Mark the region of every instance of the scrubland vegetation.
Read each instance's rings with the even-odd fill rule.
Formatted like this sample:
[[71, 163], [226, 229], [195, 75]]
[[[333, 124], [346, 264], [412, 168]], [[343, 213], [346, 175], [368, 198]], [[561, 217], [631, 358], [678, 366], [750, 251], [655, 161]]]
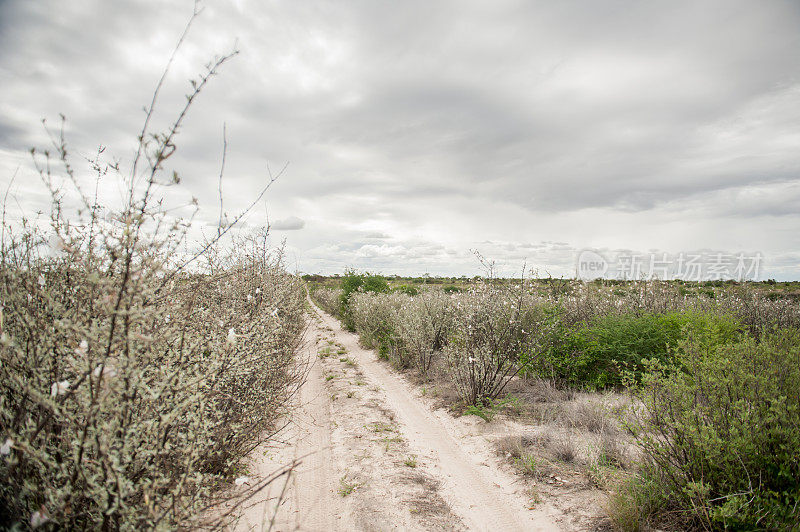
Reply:
[[[178, 174], [165, 166], [175, 149], [175, 138], [190, 105], [227, 56], [212, 63], [187, 96], [187, 104], [167, 132], [152, 134], [148, 129], [150, 107], [132, 167], [123, 171], [118, 163], [103, 163], [102, 148], [90, 163], [90, 176], [72, 166], [63, 134], [54, 134], [50, 150], [33, 151], [34, 160], [52, 200], [50, 215], [11, 221], [3, 217], [0, 256], [0, 457], [0, 523], [18, 528], [131, 530], [218, 527], [226, 522], [228, 510], [286, 472], [254, 482], [246, 478], [246, 455], [280, 429], [280, 419], [304, 375], [292, 358], [305, 328], [303, 283], [284, 269], [281, 251], [268, 249], [266, 235], [238, 233], [232, 246], [221, 246], [221, 238], [234, 235], [221, 216], [215, 236], [199, 243], [189, 240], [190, 220], [178, 219], [165, 207], [163, 190], [178, 183]], [[126, 196], [119, 206], [99, 204], [96, 194], [86, 194], [100, 182], [120, 188]]]
[[[528, 405], [528, 423], [558, 423], [596, 434], [584, 470], [590, 481], [608, 491], [607, 513], [618, 529], [784, 529], [798, 526], [800, 519], [800, 302], [794, 286], [769, 283], [598, 282], [588, 283], [548, 280], [447, 280], [436, 283], [406, 279], [388, 280], [351, 271], [338, 279], [311, 279], [314, 299], [396, 367], [417, 373], [422, 381], [456, 391], [450, 407], [490, 419], [500, 410], [524, 410], [519, 397], [507, 392], [528, 385], [547, 400]], [[574, 462], [575, 445], [561, 436], [536, 442], [504, 442], [502, 451], [524, 470], [540, 475], [549, 471], [547, 464]], [[610, 393], [619, 398], [615, 407], [603, 409], [569, 400], [578, 394], [603, 397]]]
[[[0, 275], [0, 295], [4, 304], [0, 358], [0, 422], [4, 441], [2, 467], [2, 521], [36, 524], [45, 520], [66, 528], [171, 528], [189, 521], [201, 526], [204, 511], [230, 495], [220, 490], [240, 476], [243, 457], [277, 429], [277, 420], [302, 377], [293, 364], [293, 354], [304, 326], [302, 293], [296, 280], [283, 271], [279, 256], [266, 259], [257, 247], [209, 273], [170, 275], [169, 259], [156, 246], [135, 244], [123, 236], [120, 244], [107, 232], [102, 250], [89, 248], [91, 235], [78, 232], [64, 238], [65, 255], [57, 260], [39, 257], [36, 234], [6, 241]], [[106, 230], [120, 234], [136, 229], [133, 224], [114, 225]]]
[[[183, 108], [165, 132], [151, 133], [149, 125], [161, 84], [156, 89], [129, 169], [105, 159], [103, 147], [88, 163], [90, 177], [72, 167], [63, 132], [51, 134], [52, 147], [31, 154], [51, 200], [49, 216], [8, 220], [4, 204], [0, 241], [0, 476], [0, 522], [16, 528], [128, 530], [223, 527], [236, 505], [288, 472], [294, 464], [256, 481], [249, 479], [246, 457], [277, 433], [305, 373], [294, 357], [306, 325], [303, 282], [285, 270], [281, 250], [269, 249], [266, 230], [249, 234], [230, 231], [242, 217], [227, 220], [221, 206], [215, 233], [196, 243], [189, 236], [194, 224], [166, 206], [163, 190], [180, 182], [178, 171], [166, 166], [185, 116], [202, 89], [233, 53], [216, 59], [192, 85]], [[530, 424], [561, 424], [559, 434], [505, 438], [497, 446], [524, 475], [558, 484], [564, 464], [579, 464], [590, 482], [608, 492], [607, 512], [618, 529], [787, 529], [800, 524], [800, 299], [797, 286], [773, 283], [581, 282], [542, 280], [387, 278], [350, 271], [338, 278], [307, 277], [313, 299], [396, 368], [409, 371], [454, 409], [490, 421], [500, 412], [515, 413]], [[120, 205], [103, 205], [98, 199], [99, 180], [110, 181], [124, 194]], [[590, 433], [588, 453], [577, 448], [569, 430]], [[342, 476], [340, 496], [349, 496], [359, 485]], [[610, 397], [608, 409], [587, 398], [601, 393]], [[342, 365], [356, 366], [342, 348], [336, 352]], [[409, 469], [418, 467], [414, 456], [403, 462]], [[320, 358], [333, 355], [329, 345]]]

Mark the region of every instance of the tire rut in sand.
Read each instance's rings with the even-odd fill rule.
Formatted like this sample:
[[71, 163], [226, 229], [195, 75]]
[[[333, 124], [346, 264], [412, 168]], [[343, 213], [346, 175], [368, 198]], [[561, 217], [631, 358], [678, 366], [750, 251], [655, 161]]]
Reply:
[[374, 352], [360, 347], [356, 336], [342, 330], [336, 320], [313, 306], [336, 344], [345, 350], [353, 363], [357, 365], [364, 381], [381, 391], [381, 397], [376, 399], [376, 405], [391, 413], [395, 429], [404, 439], [409, 451], [425, 463], [433, 482], [448, 508], [459, 520], [451, 528], [478, 530], [556, 530], [560, 528], [555, 522], [548, 508], [529, 509], [530, 501], [521, 493], [523, 489], [515, 479], [486, 461], [479, 462], [474, 453], [462, 447], [442, 419], [416, 397], [411, 386], [377, 359]]
[[398, 428], [395, 413], [386, 406], [386, 399], [382, 389], [366, 377], [348, 351], [339, 344], [330, 328], [326, 328], [319, 346], [321, 365], [331, 402], [331, 439], [333, 458], [341, 474], [338, 480], [337, 495], [340, 499], [339, 524], [341, 530], [464, 530], [464, 524], [451, 510], [439, 493], [439, 483], [429, 471], [433, 465], [430, 460], [415, 456]]

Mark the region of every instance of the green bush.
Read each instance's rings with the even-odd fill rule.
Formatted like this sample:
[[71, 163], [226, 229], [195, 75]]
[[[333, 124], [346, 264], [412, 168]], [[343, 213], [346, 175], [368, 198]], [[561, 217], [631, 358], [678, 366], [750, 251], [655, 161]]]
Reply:
[[646, 360], [655, 359], [666, 363], [671, 357], [671, 348], [676, 347], [687, 334], [694, 333], [723, 342], [735, 339], [739, 333], [739, 326], [733, 319], [701, 312], [670, 312], [664, 314], [648, 313], [640, 315], [608, 315], [595, 318], [587, 325], [576, 330], [565, 327], [555, 327], [551, 346], [545, 357], [542, 372], [571, 384], [596, 389], [621, 385], [627, 372], [632, 372], [636, 378], [640, 377]]
[[389, 285], [384, 277], [367, 273], [358, 273], [354, 270], [346, 270], [341, 282], [341, 287], [342, 291], [340, 295], [339, 308], [339, 316], [342, 321], [345, 328], [351, 331], [355, 331], [355, 326], [349, 306], [352, 294], [356, 292], [362, 292], [385, 293], [390, 291]]
[[675, 360], [668, 363], [651, 361], [640, 385], [633, 389], [641, 407], [627, 426], [650, 467], [657, 471], [668, 493], [669, 514], [685, 516], [687, 525], [699, 525], [707, 529], [767, 530], [792, 528], [800, 523], [800, 330], [786, 330], [765, 335], [760, 342], [748, 336], [733, 343], [725, 343], [725, 336], [691, 334], [675, 353]]
[[415, 296], [419, 294], [419, 290], [415, 287], [406, 285], [400, 285], [393, 289], [394, 292], [398, 292], [403, 293], [410, 296]]

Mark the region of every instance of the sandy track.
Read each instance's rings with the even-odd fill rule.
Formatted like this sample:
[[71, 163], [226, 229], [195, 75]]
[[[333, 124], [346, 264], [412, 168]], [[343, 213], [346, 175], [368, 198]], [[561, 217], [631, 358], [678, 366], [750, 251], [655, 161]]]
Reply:
[[332, 467], [331, 450], [330, 404], [323, 381], [322, 372], [318, 364], [314, 363], [310, 369], [306, 385], [301, 388], [300, 399], [304, 407], [304, 419], [306, 426], [306, 436], [298, 442], [297, 457], [302, 459], [302, 463], [295, 478], [294, 492], [297, 497], [295, 523], [297, 528], [305, 530], [333, 530], [335, 521], [332, 509], [336, 503], [333, 492], [335, 479]]
[[[316, 342], [307, 342], [301, 354], [308, 365], [307, 378], [294, 401], [294, 407], [291, 423], [280, 436], [283, 443], [270, 443], [256, 450], [251, 456], [250, 462], [251, 474], [255, 479], [267, 477], [277, 470], [296, 459], [301, 462], [285, 482], [281, 479], [272, 484], [242, 509], [234, 528], [235, 531], [274, 530], [330, 531], [338, 529], [334, 509], [338, 502], [335, 498], [334, 489], [335, 473], [331, 456], [331, 434], [330, 403], [319, 361], [316, 356]], [[309, 331], [312, 338], [318, 332], [313, 323]]]
[[459, 442], [453, 426], [418, 399], [412, 387], [377, 359], [374, 352], [360, 347], [356, 336], [342, 329], [338, 321], [314, 306], [315, 310], [332, 331], [337, 341], [343, 345], [354, 359], [369, 382], [382, 388], [386, 399], [385, 407], [391, 409], [395, 414], [400, 432], [406, 439], [410, 448], [418, 454], [429, 458], [433, 464], [434, 475], [441, 483], [441, 493], [453, 512], [472, 530], [559, 530], [546, 509], [528, 510], [530, 503], [520, 491], [517, 480], [495, 467], [485, 457], [490, 453], [489, 448], [475, 449], [476, 442], [471, 442], [469, 447]]
[[267, 530], [274, 514], [274, 530], [336, 531], [365, 530], [475, 530], [508, 531], [560, 530], [559, 519], [549, 506], [538, 504], [533, 511], [523, 483], [507, 470], [503, 470], [489, 442], [473, 433], [467, 421], [432, 409], [413, 386], [377, 358], [374, 351], [361, 348], [355, 335], [343, 330], [338, 321], [311, 304], [316, 317], [312, 317], [304, 353], [309, 363], [308, 377], [297, 398], [291, 425], [281, 436], [285, 443], [265, 446], [251, 456], [251, 476], [263, 478], [296, 458], [303, 461], [286, 483], [275, 482], [242, 511], [234, 530]]

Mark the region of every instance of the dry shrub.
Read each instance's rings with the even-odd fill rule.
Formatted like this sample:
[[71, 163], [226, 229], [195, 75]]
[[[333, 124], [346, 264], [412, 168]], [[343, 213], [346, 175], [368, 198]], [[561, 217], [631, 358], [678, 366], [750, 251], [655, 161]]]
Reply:
[[536, 402], [529, 403], [524, 406], [525, 417], [535, 424], [542, 425], [546, 425], [551, 423], [558, 422], [564, 417], [564, 407], [563, 403], [553, 403]]
[[426, 378], [434, 362], [434, 358], [447, 344], [455, 323], [455, 308], [452, 304], [450, 296], [439, 290], [430, 290], [411, 298], [397, 310], [395, 332], [397, 339], [397, 349], [404, 359], [408, 360], [410, 365], [418, 370]]
[[[413, 296], [406, 293], [354, 292], [347, 302], [348, 323], [359, 333], [365, 346], [376, 348], [398, 368], [417, 368], [426, 378], [440, 352], [448, 367], [447, 376], [456, 387], [464, 403], [475, 405], [487, 404], [501, 395], [517, 374], [526, 379], [542, 379], [539, 383], [549, 385], [536, 400], [552, 401], [569, 399], [569, 389], [623, 387], [628, 370], [640, 377], [644, 362], [652, 358], [670, 359], [676, 343], [692, 328], [728, 328], [732, 337], [744, 328], [754, 332], [800, 324], [800, 308], [787, 300], [771, 301], [751, 289], [733, 287], [712, 298], [687, 297], [682, 284], [658, 281], [633, 281], [620, 286], [577, 282], [559, 284], [560, 289], [542, 293], [541, 282], [489, 279], [473, 283], [467, 290], [451, 294], [433, 287]], [[319, 290], [318, 300], [331, 300], [327, 308], [333, 307], [333, 291]], [[592, 413], [578, 413], [578, 422], [593, 426]], [[589, 430], [606, 430], [599, 426]]]
[[509, 435], [501, 438], [494, 444], [499, 453], [511, 459], [516, 468], [522, 473], [537, 478], [544, 478], [556, 471], [552, 463], [542, 453], [542, 442], [549, 441], [549, 437], [545, 435], [538, 436], [520, 435]]
[[324, 287], [316, 287], [309, 292], [314, 302], [327, 313], [337, 317], [340, 305], [340, 301], [343, 291], [339, 289]]
[[362, 344], [369, 348], [376, 348], [381, 355], [390, 359], [397, 367], [406, 368], [410, 365], [402, 353], [396, 350], [396, 340], [394, 331], [396, 322], [396, 313], [411, 297], [401, 293], [383, 293], [358, 291], [351, 294], [348, 300], [348, 307], [349, 317], [355, 331], [359, 334]]
[[436, 356], [447, 344], [453, 328], [456, 310], [449, 296], [438, 290], [429, 290], [414, 296], [401, 292], [386, 293], [366, 292], [353, 294], [349, 302], [349, 309], [354, 327], [366, 346], [376, 348], [398, 368], [414, 368], [426, 379], [433, 365]]
[[549, 319], [543, 308], [537, 304], [538, 298], [530, 295], [527, 282], [518, 285], [489, 283], [476, 284], [467, 292], [457, 295], [455, 324], [452, 337], [446, 349], [452, 377], [465, 404], [478, 405], [495, 400], [516, 375], [537, 358]]
[[575, 398], [576, 393], [574, 389], [570, 388], [558, 387], [551, 381], [546, 379], [532, 378], [520, 378], [512, 381], [506, 388], [507, 391], [516, 395], [532, 403], [562, 403], [570, 401]]
[[529, 434], [509, 435], [499, 438], [495, 444], [498, 453], [514, 459], [521, 459], [529, 464], [539, 464], [538, 472], [542, 473], [546, 469], [549, 473], [553, 466], [550, 459], [568, 463], [572, 462], [576, 456], [576, 450], [572, 441], [568, 435], [561, 435], [554, 437], [548, 432]]
[[630, 466], [630, 456], [625, 445], [616, 434], [603, 433], [598, 440], [597, 449], [597, 457], [606, 464], [623, 469], [628, 469]]
[[552, 436], [550, 432], [541, 432], [537, 433], [526, 433], [521, 436], [523, 444], [526, 446], [530, 447], [534, 446], [539, 447], [547, 447], [552, 441]]
[[[416, 368], [425, 378], [433, 366], [438, 353], [443, 353], [448, 365], [448, 377], [456, 387], [463, 402], [470, 405], [480, 405], [498, 398], [512, 378], [534, 361], [547, 336], [546, 324], [549, 320], [546, 309], [539, 304], [539, 297], [532, 294], [527, 281], [521, 284], [483, 283], [472, 286], [466, 293], [448, 294], [441, 290], [431, 289], [414, 296], [401, 292], [353, 291], [347, 301], [348, 324], [358, 333], [364, 346], [376, 348], [398, 368]], [[317, 297], [329, 298], [320, 290]]]
[[775, 331], [800, 328], [800, 305], [789, 299], [770, 300], [767, 296], [759, 292], [742, 287], [729, 292], [725, 292], [713, 304], [719, 311], [728, 313], [736, 317], [747, 329], [751, 336], [759, 339], [763, 332]]
[[[41, 239], [34, 233], [13, 234], [3, 242], [3, 259], [0, 265], [0, 297], [4, 305], [0, 373], [2, 436], [13, 441], [13, 452], [0, 464], [7, 485], [2, 495], [6, 518], [26, 519], [42, 507], [59, 526], [172, 526], [208, 505], [216, 485], [235, 472], [238, 462], [267, 436], [300, 379], [293, 368], [293, 355], [304, 326], [302, 294], [297, 280], [283, 271], [280, 254], [266, 260], [258, 249], [243, 251], [213, 273], [177, 273], [170, 265], [165, 246], [135, 238], [136, 221], [105, 226], [94, 234], [55, 224], [56, 242], [65, 250], [61, 258], [41, 257]], [[92, 240], [104, 244], [90, 248]]]
[[449, 297], [440, 291], [427, 291], [414, 296], [401, 292], [384, 293], [365, 291], [352, 292], [347, 304], [350, 321], [365, 346], [377, 349], [381, 355], [390, 360], [396, 368], [415, 368], [426, 379], [433, 365], [435, 357], [447, 344], [454, 325], [454, 318], [456, 311]]
[[[229, 489], [247, 454], [277, 430], [276, 422], [302, 378], [292, 359], [304, 327], [303, 296], [298, 280], [284, 271], [281, 252], [269, 253], [262, 236], [235, 244], [236, 254], [226, 258], [216, 239], [187, 255], [189, 222], [172, 218], [155, 192], [168, 183], [164, 162], [175, 150], [174, 138], [191, 101], [226, 58], [221, 58], [200, 79], [178, 119], [166, 133], [152, 135], [144, 128], [130, 175], [115, 164], [91, 163], [98, 179], [119, 178], [127, 197], [118, 208], [101, 204], [81, 192], [85, 179], [71, 168], [63, 135], [54, 141], [62, 173], [47, 152], [35, 156], [40, 173], [53, 198], [48, 229], [38, 220], [13, 224], [4, 219], [0, 266], [0, 409], [0, 473], [5, 481], [0, 489], [0, 522], [38, 525], [47, 522], [60, 529], [139, 529], [216, 526], [222, 522], [202, 521], [207, 509], [227, 498], [245, 497], [271, 479], [231, 494]], [[221, 224], [218, 238], [232, 227]]]

